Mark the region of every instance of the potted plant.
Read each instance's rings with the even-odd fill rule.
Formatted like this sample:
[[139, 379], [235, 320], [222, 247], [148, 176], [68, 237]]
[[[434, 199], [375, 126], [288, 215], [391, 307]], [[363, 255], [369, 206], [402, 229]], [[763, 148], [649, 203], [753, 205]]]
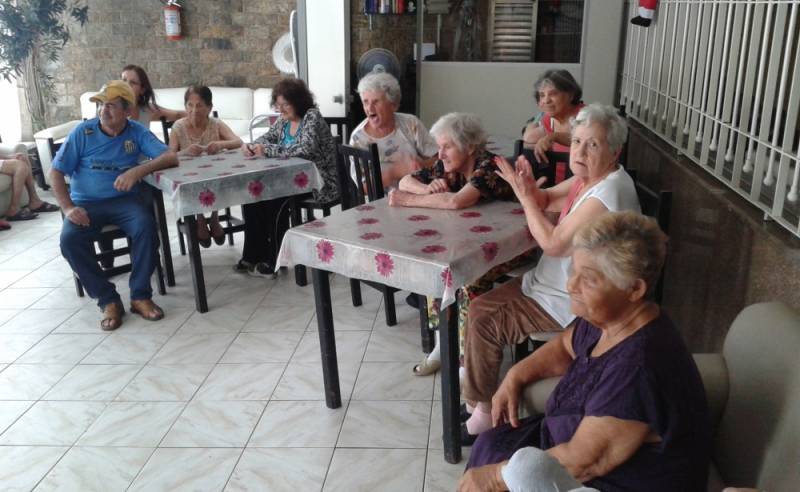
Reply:
[[88, 17], [88, 6], [83, 4], [84, 0], [0, 0], [0, 75], [9, 81], [22, 75], [25, 83], [26, 105], [31, 117], [34, 131], [49, 127], [47, 107], [49, 103], [55, 102], [54, 83], [53, 76], [45, 70], [45, 64], [58, 61], [62, 49], [70, 39], [69, 20], [76, 20], [82, 28]]

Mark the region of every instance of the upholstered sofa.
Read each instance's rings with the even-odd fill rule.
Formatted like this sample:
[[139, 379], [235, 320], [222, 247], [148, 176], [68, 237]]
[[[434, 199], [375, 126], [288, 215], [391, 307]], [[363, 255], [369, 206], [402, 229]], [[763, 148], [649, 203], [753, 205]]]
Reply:
[[[272, 90], [268, 88], [251, 89], [210, 86], [213, 96], [214, 110], [218, 112], [218, 117], [246, 142], [250, 142], [251, 136], [250, 124], [254, 117], [271, 112], [270, 103]], [[81, 121], [79, 119], [38, 132], [34, 136], [45, 176], [49, 171], [52, 157], [48, 139], [59, 142]], [[183, 99], [186, 87], [155, 89], [156, 100], [159, 105], [171, 109], [181, 109], [185, 106]], [[80, 95], [81, 116], [84, 120], [96, 117], [96, 104], [89, 100], [97, 91], [91, 91]], [[163, 141], [163, 134], [161, 123], [157, 121], [151, 123], [151, 131]], [[265, 127], [252, 128], [252, 138], [256, 138], [266, 131]]]
[[[4, 174], [0, 174], [0, 217], [4, 216], [9, 205], [12, 195], [12, 178]], [[25, 145], [21, 144], [8, 144], [0, 143], [0, 161], [17, 153], [27, 154], [27, 149]], [[27, 191], [23, 189], [20, 206], [28, 205], [29, 198]]]
[[[762, 303], [749, 306], [737, 316], [726, 337], [721, 354], [694, 354], [704, 383], [714, 426], [714, 451], [710, 473], [708, 492], [720, 492], [725, 486], [754, 487], [762, 491], [800, 491], [800, 349], [800, 314], [780, 303]], [[523, 396], [523, 406], [528, 414], [541, 414], [544, 410], [546, 401], [559, 379], [551, 378], [530, 386]]]

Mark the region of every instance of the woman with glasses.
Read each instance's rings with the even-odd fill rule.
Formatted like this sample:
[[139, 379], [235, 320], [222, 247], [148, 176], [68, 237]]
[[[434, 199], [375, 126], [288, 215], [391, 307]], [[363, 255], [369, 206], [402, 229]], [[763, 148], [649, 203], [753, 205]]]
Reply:
[[[250, 144], [242, 145], [242, 152], [249, 157], [301, 157], [314, 162], [323, 180], [323, 188], [314, 191], [314, 200], [325, 202], [337, 199], [339, 195], [335, 160], [336, 148], [330, 129], [315, 104], [313, 95], [301, 79], [287, 78], [280, 81], [273, 87], [271, 103], [280, 116], [266, 133]], [[283, 236], [288, 228], [288, 199], [281, 198], [242, 206], [245, 220], [245, 237], [242, 258], [233, 269], [237, 272], [270, 275], [274, 273], [275, 259]]]

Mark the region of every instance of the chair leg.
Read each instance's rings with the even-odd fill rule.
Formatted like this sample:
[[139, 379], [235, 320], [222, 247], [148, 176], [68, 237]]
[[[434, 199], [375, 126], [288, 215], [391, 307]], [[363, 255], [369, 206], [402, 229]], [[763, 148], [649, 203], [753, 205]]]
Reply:
[[513, 353], [514, 363], [517, 363], [529, 355], [530, 355], [531, 351], [529, 347], [530, 340], [526, 336], [526, 339], [519, 343], [513, 346]]
[[178, 219], [176, 222], [176, 226], [178, 234], [180, 255], [186, 256], [186, 246], [182, 229], [182, 224], [183, 226], [182, 220]]
[[427, 306], [427, 296], [417, 295], [419, 307], [419, 316], [421, 335], [421, 344], [423, 352], [430, 353], [434, 347], [434, 332], [429, 327], [429, 322]]
[[362, 304], [361, 287], [360, 282], [356, 279], [350, 279], [350, 286], [352, 302], [353, 306], [361, 306]]
[[385, 314], [386, 322], [387, 326], [395, 326], [397, 323], [394, 295], [394, 291], [388, 288], [384, 288], [383, 293], [385, 308]]
[[84, 290], [80, 281], [77, 275], [73, 274], [74, 281], [77, 295], [80, 297], [84, 297], [85, 295]]
[[158, 285], [158, 291], [161, 296], [166, 295], [166, 289], [164, 273], [162, 266], [159, 262], [156, 268], [157, 279]]
[[314, 209], [310, 207], [309, 207], [305, 209], [306, 211], [306, 222], [310, 222], [314, 220], [315, 220]]
[[[225, 213], [227, 217], [227, 223], [229, 228], [230, 228], [232, 224], [231, 219], [231, 212], [229, 207], [225, 208]], [[230, 246], [234, 246], [234, 236], [232, 232], [230, 232], [226, 235], [228, 235], [228, 242]]]
[[323, 217], [327, 217], [330, 216], [330, 207], [324, 207], [323, 210]]
[[[101, 253], [114, 250], [113, 239], [101, 238], [97, 241]], [[108, 269], [113, 268], [114, 264], [114, 259], [113, 255], [108, 257], [105, 257], [100, 261], [101, 265], [104, 269]]]

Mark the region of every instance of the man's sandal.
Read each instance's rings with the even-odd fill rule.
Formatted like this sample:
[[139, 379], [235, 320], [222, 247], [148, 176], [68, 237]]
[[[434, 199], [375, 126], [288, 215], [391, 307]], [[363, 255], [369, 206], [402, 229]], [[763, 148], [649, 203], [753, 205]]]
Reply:
[[115, 330], [121, 326], [124, 313], [124, 308], [122, 304], [118, 302], [113, 302], [103, 306], [103, 318], [100, 324], [102, 330], [107, 331], [111, 331]]
[[144, 319], [150, 321], [158, 321], [164, 317], [164, 311], [150, 299], [146, 299], [144, 300], [131, 300], [130, 311], [133, 313], [138, 314]]

